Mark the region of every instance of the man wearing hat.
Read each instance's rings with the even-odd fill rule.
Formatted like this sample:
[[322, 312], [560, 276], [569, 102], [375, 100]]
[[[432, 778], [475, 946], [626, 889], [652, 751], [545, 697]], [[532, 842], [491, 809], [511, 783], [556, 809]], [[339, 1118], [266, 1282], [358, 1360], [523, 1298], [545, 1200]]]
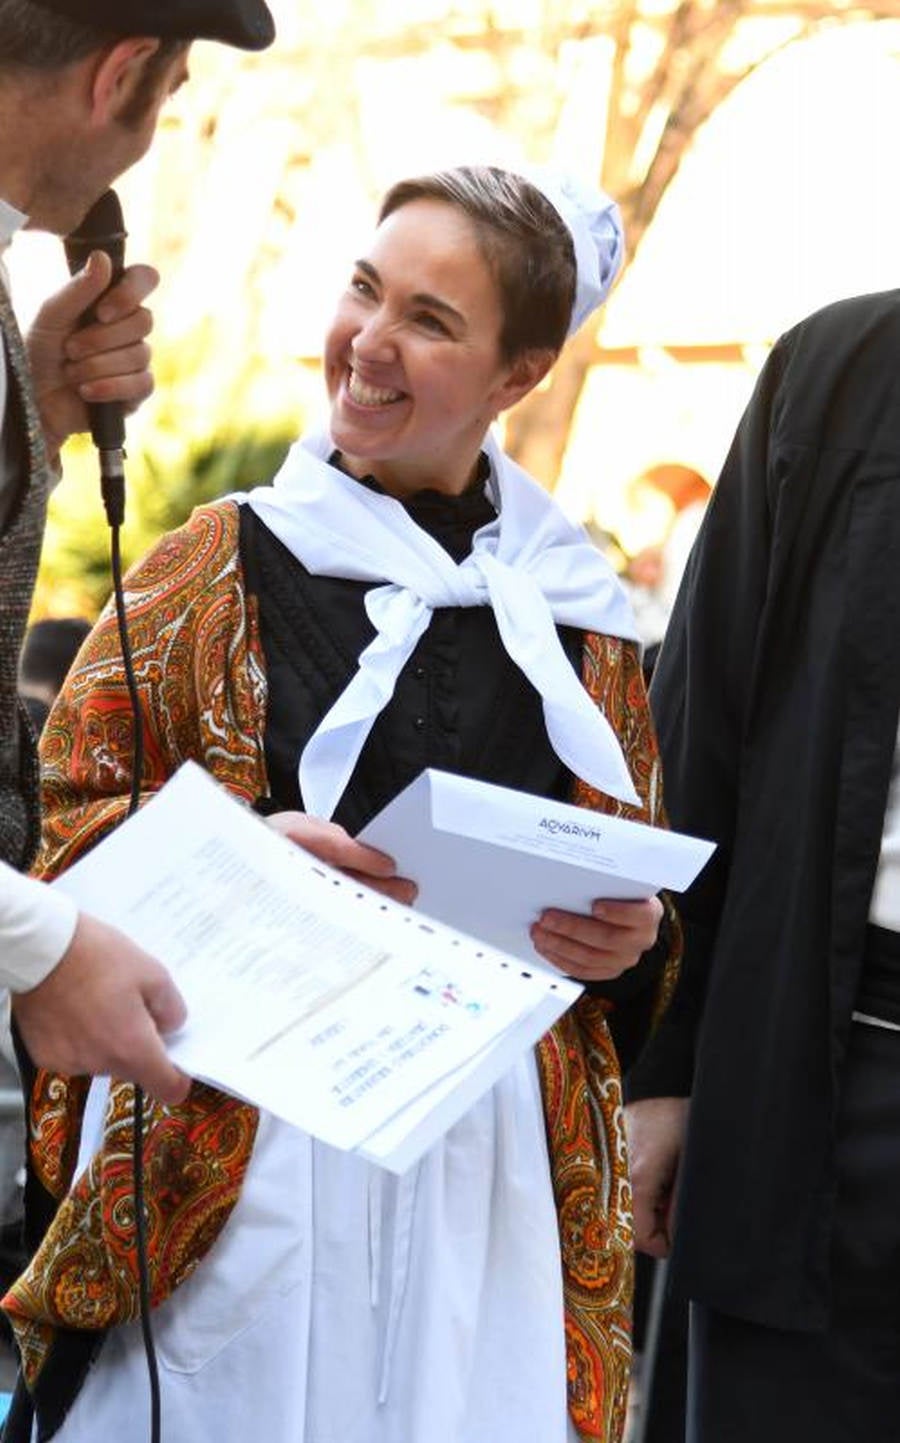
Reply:
[[17, 1024], [36, 1063], [69, 1073], [108, 1072], [138, 1081], [165, 1102], [183, 1098], [188, 1081], [169, 1064], [158, 1034], [180, 1023], [184, 1006], [165, 969], [122, 936], [76, 909], [68, 900], [22, 874], [31, 862], [38, 835], [38, 772], [33, 735], [16, 696], [17, 665], [38, 566], [49, 482], [64, 439], [88, 428], [86, 403], [113, 400], [133, 409], [153, 388], [145, 339], [151, 324], [143, 303], [158, 279], [148, 266], [132, 266], [104, 299], [98, 321], [74, 336], [80, 316], [104, 293], [112, 277], [109, 259], [100, 252], [40, 311], [25, 348], [11, 312], [2, 255], [16, 231], [26, 226], [64, 235], [76, 227], [95, 200], [149, 148], [163, 102], [186, 79], [189, 44], [202, 37], [257, 51], [273, 40], [274, 22], [263, 0], [0, 0], [0, 495], [0, 984], [11, 988]]

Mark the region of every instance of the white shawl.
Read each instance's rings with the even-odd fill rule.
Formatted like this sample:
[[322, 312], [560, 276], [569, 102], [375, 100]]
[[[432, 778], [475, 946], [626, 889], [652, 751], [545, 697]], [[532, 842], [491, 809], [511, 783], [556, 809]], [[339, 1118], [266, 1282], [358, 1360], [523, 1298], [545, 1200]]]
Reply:
[[563, 651], [554, 625], [558, 623], [629, 639], [638, 637], [628, 601], [613, 571], [580, 527], [569, 522], [549, 496], [488, 437], [484, 447], [492, 468], [487, 490], [499, 513], [474, 535], [471, 553], [459, 564], [413, 520], [397, 499], [372, 491], [327, 462], [335, 447], [327, 434], [308, 434], [294, 445], [272, 484], [233, 498], [250, 507], [311, 574], [378, 582], [365, 596], [365, 607], [377, 635], [360, 655], [358, 671], [307, 742], [299, 761], [299, 787], [308, 813], [327, 818], [333, 814], [375, 720], [392, 695], [397, 679], [438, 607], [491, 605], [505, 650], [541, 695], [549, 740], [559, 758], [574, 775], [626, 802], [639, 802], [622, 750], [610, 725], [591, 701]]

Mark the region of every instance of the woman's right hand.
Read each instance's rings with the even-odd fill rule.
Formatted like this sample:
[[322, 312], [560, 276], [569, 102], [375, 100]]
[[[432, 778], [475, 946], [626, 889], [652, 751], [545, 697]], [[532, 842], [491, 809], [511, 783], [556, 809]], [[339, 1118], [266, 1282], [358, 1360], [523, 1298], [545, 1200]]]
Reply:
[[398, 877], [393, 859], [387, 854], [354, 840], [344, 828], [334, 823], [311, 817], [299, 811], [287, 811], [273, 814], [266, 818], [268, 825], [322, 861], [394, 900], [406, 905], [414, 903], [418, 890], [417, 885], [409, 879]]

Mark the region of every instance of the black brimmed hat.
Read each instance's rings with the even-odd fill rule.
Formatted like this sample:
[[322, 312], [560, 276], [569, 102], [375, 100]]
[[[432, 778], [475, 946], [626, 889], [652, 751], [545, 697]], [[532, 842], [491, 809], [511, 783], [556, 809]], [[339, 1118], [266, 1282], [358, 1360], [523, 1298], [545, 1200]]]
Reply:
[[271, 43], [275, 35], [274, 20], [264, 0], [31, 0], [38, 7], [115, 35], [128, 36], [147, 36], [187, 40], [202, 39], [216, 40], [249, 50], [262, 50]]

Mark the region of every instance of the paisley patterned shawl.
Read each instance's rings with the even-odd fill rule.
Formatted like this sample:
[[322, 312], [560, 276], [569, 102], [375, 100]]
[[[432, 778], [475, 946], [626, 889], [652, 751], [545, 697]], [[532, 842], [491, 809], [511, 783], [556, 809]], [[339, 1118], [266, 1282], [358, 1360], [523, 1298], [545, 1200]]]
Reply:
[[[127, 603], [146, 732], [143, 795], [149, 798], [185, 759], [193, 758], [247, 803], [267, 794], [263, 741], [267, 684], [255, 610], [241, 583], [236, 505], [221, 503], [198, 510], [182, 530], [164, 539], [127, 579]], [[606, 1003], [584, 996], [539, 1043], [538, 1052], [563, 1259], [570, 1413], [582, 1439], [618, 1443], [624, 1426], [629, 1369], [632, 1280], [630, 1199], [618, 1063], [606, 1020]], [[131, 1168], [133, 1093], [126, 1083], [112, 1086], [104, 1147], [70, 1193], [87, 1082], [38, 1072], [30, 1100], [30, 1159], [33, 1178], [58, 1210], [28, 1270], [2, 1301], [17, 1333], [27, 1385], [37, 1393], [59, 1330], [100, 1330], [138, 1316]], [[193, 1270], [220, 1232], [237, 1198], [254, 1143], [256, 1110], [199, 1083], [181, 1108], [146, 1102], [144, 1147], [152, 1299], [158, 1304]], [[38, 869], [47, 878], [63, 870], [120, 820], [128, 805], [132, 727], [114, 616], [105, 612], [49, 718], [43, 741], [45, 829]], [[639, 812], [577, 783], [573, 800], [582, 806], [663, 824], [658, 760], [636, 647], [615, 638], [587, 637], [583, 681], [620, 736], [643, 804]], [[674, 950], [666, 965], [657, 1005], [663, 1007], [674, 985], [677, 963]]]

